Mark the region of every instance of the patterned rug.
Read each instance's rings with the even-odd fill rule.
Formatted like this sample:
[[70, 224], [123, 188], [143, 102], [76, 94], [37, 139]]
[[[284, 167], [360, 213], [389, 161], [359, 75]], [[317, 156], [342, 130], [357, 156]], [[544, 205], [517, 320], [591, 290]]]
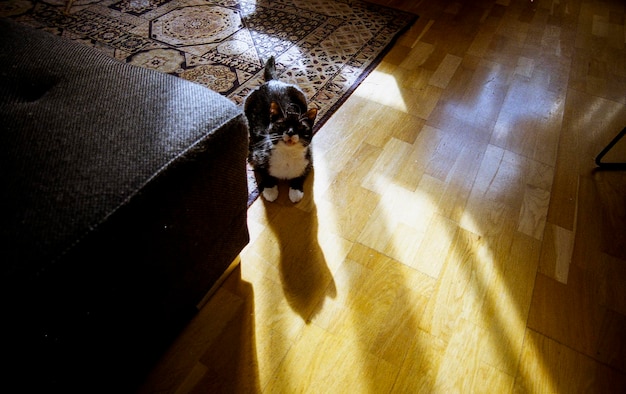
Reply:
[[[356, 0], [74, 0], [69, 13], [64, 13], [66, 0], [0, 0], [0, 15], [94, 47], [113, 57], [139, 66], [153, 69], [202, 84], [224, 95], [240, 105], [250, 91], [262, 83], [263, 66], [268, 56], [275, 55], [280, 79], [300, 86], [318, 112], [317, 131], [377, 64], [396, 38], [417, 19], [416, 15]], [[249, 205], [258, 195], [253, 174], [249, 171]]]

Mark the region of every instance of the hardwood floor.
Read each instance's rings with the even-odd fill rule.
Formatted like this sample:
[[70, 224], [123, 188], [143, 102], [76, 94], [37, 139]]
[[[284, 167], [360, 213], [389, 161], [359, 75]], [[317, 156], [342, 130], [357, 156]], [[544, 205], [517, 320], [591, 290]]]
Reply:
[[[372, 73], [314, 138], [315, 172], [308, 180], [304, 201], [291, 205], [284, 190], [275, 204], [258, 199], [249, 210], [250, 245], [241, 253], [241, 265], [212, 297], [158, 365], [142, 392], [343, 393], [467, 392], [600, 393], [626, 392], [626, 171], [595, 171], [594, 157], [626, 124], [626, 63], [625, 4], [620, 0], [479, 0], [437, 1], [379, 0], [383, 4], [415, 12], [421, 16]], [[626, 140], [613, 150], [613, 160], [626, 160]]]

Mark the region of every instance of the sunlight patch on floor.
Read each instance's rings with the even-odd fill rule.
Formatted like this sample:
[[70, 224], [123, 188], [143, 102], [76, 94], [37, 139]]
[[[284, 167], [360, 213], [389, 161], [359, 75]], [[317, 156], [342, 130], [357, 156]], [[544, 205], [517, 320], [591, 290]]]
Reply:
[[[511, 248], [497, 253], [506, 253], [507, 257], [497, 255], [493, 248], [494, 237], [477, 235], [467, 230], [462, 230], [468, 239], [466, 247], [471, 258], [459, 261], [455, 260], [448, 261], [457, 265], [461, 263], [469, 266], [454, 268], [467, 276], [466, 280], [471, 287], [466, 295], [459, 286], [459, 282], [450, 284], [451, 288], [447, 291], [459, 297], [468, 298], [462, 302], [465, 306], [463, 317], [484, 328], [487, 345], [481, 351], [481, 360], [491, 366], [518, 379], [516, 386], [536, 381], [543, 382], [546, 392], [557, 392], [556, 385], [550, 371], [546, 367], [541, 351], [534, 342], [528, 340], [526, 327], [527, 311], [522, 311], [523, 303], [530, 303], [526, 290], [516, 285], [528, 283], [523, 277], [536, 272], [536, 267], [526, 268], [530, 262], [523, 259], [529, 246], [522, 240], [527, 239], [522, 235], [512, 241]], [[527, 368], [519, 368], [518, 364], [523, 352], [527, 355], [534, 355], [532, 375], [515, 376], [516, 371], [526, 372]], [[466, 227], [479, 229], [481, 226], [473, 220], [471, 214], [465, 214], [464, 219]]]
[[[496, 238], [480, 235], [482, 223], [474, 221], [471, 212], [467, 211], [463, 217], [464, 227], [479, 230], [474, 233], [449, 220], [439, 214], [437, 201], [433, 201], [428, 193], [418, 190], [412, 192], [394, 184], [392, 178], [380, 173], [370, 174], [369, 180], [376, 190], [385, 191], [380, 202], [357, 241], [372, 247], [420, 272], [437, 279], [439, 284], [431, 301], [432, 309], [423, 316], [415, 316], [406, 318], [433, 320], [427, 323], [421, 322], [420, 326], [435, 333], [440, 329], [449, 330], [447, 355], [464, 354], [469, 358], [463, 362], [490, 366], [492, 373], [513, 384], [526, 336], [526, 313], [524, 309], [530, 301], [524, 289], [516, 286], [516, 278], [520, 278], [520, 283], [528, 283], [523, 277], [537, 269], [526, 269], [524, 258], [528, 238], [513, 230], [514, 238], [507, 241], [512, 243], [507, 252], [520, 255], [505, 258], [494, 250]], [[450, 356], [434, 367], [439, 371], [435, 388], [449, 387], [448, 369], [459, 367], [460, 360]], [[534, 373], [541, 373], [541, 380], [551, 392], [555, 392], [555, 384], [541, 357], [534, 359]], [[455, 338], [465, 335], [467, 330], [476, 331], [479, 338], [475, 344], [468, 344]], [[511, 258], [518, 267], [508, 266], [503, 262]], [[523, 382], [532, 381], [538, 377], [520, 376]], [[460, 309], [448, 310], [447, 305], [461, 305]], [[539, 349], [530, 349], [530, 354], [540, 354]], [[479, 347], [481, 351], [474, 353], [474, 347]], [[528, 342], [527, 347], [534, 347], [534, 343]]]
[[353, 94], [359, 97], [365, 98], [370, 100], [390, 107], [403, 112], [407, 113], [408, 109], [405, 102], [401, 91], [396, 79], [393, 75], [374, 70], [368, 77], [356, 90]]

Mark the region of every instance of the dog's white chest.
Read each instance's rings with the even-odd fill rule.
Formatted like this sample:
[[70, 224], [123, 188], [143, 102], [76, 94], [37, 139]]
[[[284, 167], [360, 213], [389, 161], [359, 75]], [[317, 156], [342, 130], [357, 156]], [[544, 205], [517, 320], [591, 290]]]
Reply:
[[271, 176], [281, 179], [291, 179], [296, 178], [302, 175], [309, 164], [309, 161], [306, 157], [306, 148], [299, 144], [292, 146], [288, 146], [280, 141], [273, 149], [269, 162], [269, 172]]

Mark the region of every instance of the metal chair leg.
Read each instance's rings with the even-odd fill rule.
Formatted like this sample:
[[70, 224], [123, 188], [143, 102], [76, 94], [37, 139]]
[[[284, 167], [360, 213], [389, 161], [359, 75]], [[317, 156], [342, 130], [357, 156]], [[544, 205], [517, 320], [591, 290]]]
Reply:
[[595, 159], [597, 166], [604, 169], [626, 169], [626, 162], [602, 162], [602, 159], [615, 145], [626, 133], [626, 128], [624, 128], [597, 156]]

